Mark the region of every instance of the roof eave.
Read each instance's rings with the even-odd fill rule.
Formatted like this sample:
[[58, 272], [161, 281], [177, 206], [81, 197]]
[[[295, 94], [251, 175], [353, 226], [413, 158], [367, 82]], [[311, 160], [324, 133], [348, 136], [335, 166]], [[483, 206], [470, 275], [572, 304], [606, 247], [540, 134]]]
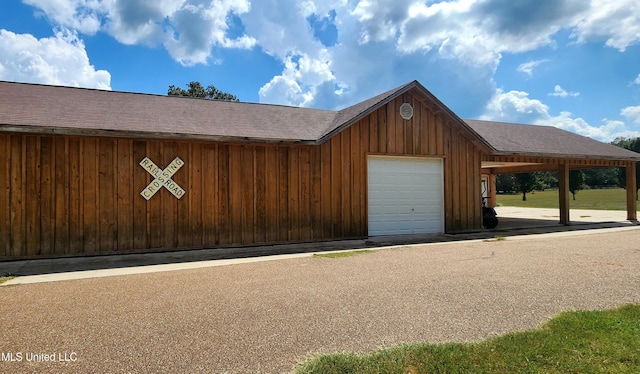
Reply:
[[200, 134], [173, 133], [163, 132], [130, 131], [122, 130], [88, 129], [59, 127], [22, 126], [21, 125], [0, 125], [0, 132], [5, 133], [20, 133], [54, 135], [89, 136], [129, 138], [136, 139], [162, 139], [185, 140], [228, 142], [261, 143], [270, 144], [292, 144], [312, 145], [317, 142], [312, 139], [261, 138], [257, 137], [227, 136]]
[[540, 157], [562, 159], [595, 159], [600, 160], [623, 161], [636, 161], [640, 162], [640, 156], [636, 157], [623, 157], [600, 155], [595, 155], [573, 154], [569, 155], [565, 154], [549, 153], [523, 152], [502, 151], [496, 151], [489, 154], [491, 156], [510, 156], [533, 157]]

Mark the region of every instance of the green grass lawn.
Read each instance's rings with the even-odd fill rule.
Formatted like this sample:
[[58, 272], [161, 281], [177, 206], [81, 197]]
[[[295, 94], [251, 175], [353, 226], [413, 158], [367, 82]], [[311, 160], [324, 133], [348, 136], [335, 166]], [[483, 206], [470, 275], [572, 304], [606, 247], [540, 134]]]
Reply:
[[584, 311], [564, 312], [536, 330], [515, 333], [475, 343], [424, 344], [406, 345], [385, 349], [366, 355], [343, 353], [317, 356], [297, 366], [295, 373], [438, 373], [640, 373], [640, 303], [606, 311]]
[[[615, 188], [617, 189], [603, 189], [583, 190], [576, 192], [576, 201], [570, 194], [570, 208], [577, 209], [612, 210], [626, 210], [626, 189]], [[522, 194], [506, 195], [497, 195], [497, 204], [500, 206], [510, 206], [540, 208], [558, 208], [558, 190], [549, 190], [544, 192], [538, 191], [527, 194], [527, 201], [522, 201]]]

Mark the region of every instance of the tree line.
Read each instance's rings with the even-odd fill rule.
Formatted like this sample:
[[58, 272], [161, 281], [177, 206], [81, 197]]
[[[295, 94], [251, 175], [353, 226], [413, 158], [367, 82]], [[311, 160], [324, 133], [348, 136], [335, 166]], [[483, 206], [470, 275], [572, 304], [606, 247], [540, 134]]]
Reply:
[[[523, 201], [526, 201], [527, 193], [538, 190], [541, 191], [548, 189], [558, 188], [558, 172], [532, 172], [530, 173], [504, 174], [496, 175], [496, 191], [499, 193], [522, 193]], [[600, 168], [598, 169], [572, 170], [569, 173], [569, 189], [575, 201], [577, 191], [585, 189], [598, 189], [605, 188], [626, 187], [626, 172], [624, 168]], [[616, 138], [611, 144], [640, 153], [640, 137], [638, 138]], [[640, 163], [636, 163], [636, 192], [639, 188], [640, 176]]]

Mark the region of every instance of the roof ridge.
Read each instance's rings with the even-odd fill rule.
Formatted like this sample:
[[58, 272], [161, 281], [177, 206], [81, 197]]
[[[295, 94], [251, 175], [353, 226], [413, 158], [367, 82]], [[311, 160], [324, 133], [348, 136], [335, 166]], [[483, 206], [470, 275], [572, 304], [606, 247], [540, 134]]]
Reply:
[[399, 93], [408, 90], [409, 86], [413, 86], [418, 82], [414, 80], [382, 93], [337, 111], [336, 112], [334, 119], [327, 129], [326, 128], [318, 140], [320, 142], [335, 133], [365, 116], [377, 108], [379, 104], [385, 102]]

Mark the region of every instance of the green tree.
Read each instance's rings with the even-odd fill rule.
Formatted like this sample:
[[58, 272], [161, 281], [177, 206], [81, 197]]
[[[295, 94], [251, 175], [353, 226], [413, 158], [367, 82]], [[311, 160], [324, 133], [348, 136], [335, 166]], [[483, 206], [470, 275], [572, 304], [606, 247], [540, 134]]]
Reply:
[[535, 173], [519, 173], [515, 175], [515, 183], [517, 191], [522, 193], [522, 201], [526, 201], [526, 194], [534, 190], [538, 184], [538, 179]]
[[[640, 137], [636, 138], [616, 138], [611, 144], [630, 150], [635, 152], [640, 153]], [[626, 188], [626, 172], [625, 168], [620, 168], [618, 182], [620, 187]], [[640, 162], [636, 164], [636, 196], [638, 199], [638, 189], [640, 189]]]
[[500, 193], [510, 193], [517, 192], [515, 182], [515, 178], [513, 174], [497, 174], [496, 177], [496, 191]]
[[200, 82], [192, 81], [187, 85], [188, 89], [187, 90], [171, 85], [169, 86], [167, 96], [185, 96], [211, 100], [232, 101], [236, 102], [240, 100], [235, 95], [221, 91], [211, 84], [205, 88]]
[[585, 175], [585, 179], [584, 183], [592, 189], [595, 189], [611, 187], [617, 187], [619, 184], [618, 177], [619, 179], [619, 173], [617, 168], [601, 168], [599, 169], [591, 169], [583, 170]]
[[585, 173], [581, 170], [570, 170], [569, 175], [569, 189], [572, 194], [574, 200], [576, 199], [576, 195], [577, 191], [584, 189]]

